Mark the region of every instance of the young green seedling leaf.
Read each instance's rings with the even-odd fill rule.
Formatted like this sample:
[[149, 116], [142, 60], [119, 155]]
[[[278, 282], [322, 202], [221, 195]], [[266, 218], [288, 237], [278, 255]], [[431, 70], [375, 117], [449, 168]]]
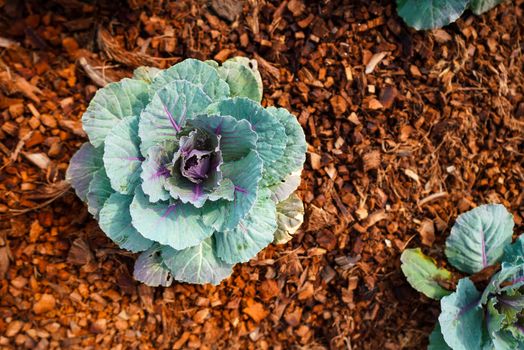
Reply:
[[437, 267], [434, 260], [422, 253], [419, 247], [414, 249], [407, 249], [402, 253], [401, 258], [402, 263], [401, 268], [408, 281], [413, 288], [429, 297], [430, 298], [438, 300], [445, 296], [451, 294], [451, 291], [447, 290], [441, 286], [441, 282], [450, 282], [452, 275], [448, 270]]

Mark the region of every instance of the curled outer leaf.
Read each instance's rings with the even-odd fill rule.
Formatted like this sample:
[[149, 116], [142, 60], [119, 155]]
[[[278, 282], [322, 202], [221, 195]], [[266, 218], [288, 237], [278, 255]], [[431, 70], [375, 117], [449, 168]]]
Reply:
[[176, 250], [166, 246], [162, 250], [162, 257], [164, 263], [176, 280], [191, 283], [209, 283], [217, 286], [223, 279], [231, 274], [233, 265], [225, 263], [214, 254], [215, 244], [214, 238], [211, 237], [201, 242], [196, 246], [181, 250]]
[[419, 247], [415, 249], [407, 249], [402, 253], [401, 260], [402, 263], [401, 268], [408, 281], [413, 288], [431, 298], [438, 300], [450, 294], [452, 292], [440, 286], [442, 282], [449, 282], [452, 277], [451, 273], [447, 270], [436, 266], [434, 260], [422, 253]]
[[269, 187], [272, 193], [272, 199], [277, 203], [282, 201], [288, 198], [292, 193], [296, 191], [299, 186], [301, 182], [301, 171], [297, 171], [290, 174], [281, 182], [277, 184], [273, 185]]
[[276, 244], [283, 244], [289, 242], [302, 224], [304, 220], [304, 207], [300, 198], [294, 192], [286, 199], [278, 203], [276, 207], [277, 213], [277, 228], [274, 234], [274, 238], [273, 242]]
[[273, 241], [273, 234], [277, 227], [277, 222], [275, 210], [275, 204], [270, 198], [270, 192], [267, 190], [260, 190], [253, 208], [247, 216], [232, 230], [215, 233], [216, 249], [216, 255], [221, 259], [228, 263], [247, 262]]
[[232, 97], [247, 97], [259, 103], [262, 99], [262, 81], [257, 68], [257, 64], [255, 60], [250, 60], [237, 57], [239, 58], [232, 59], [225, 61], [221, 67], [218, 67], [218, 71], [222, 79], [226, 81], [230, 87]]
[[450, 235], [446, 241], [446, 248], [445, 253], [451, 264], [461, 271], [469, 273], [476, 273], [487, 267], [500, 261], [504, 252], [504, 247], [511, 242], [514, 224], [512, 215], [506, 209], [503, 205], [495, 204], [489, 204], [480, 206], [460, 215], [453, 226]]
[[99, 221], [101, 229], [105, 232], [107, 236], [122, 248], [134, 252], [144, 251], [152, 246], [154, 242], [145, 238], [130, 224], [131, 220], [129, 209], [133, 197], [128, 195], [123, 195], [119, 193], [113, 193], [107, 200], [100, 212], [100, 219]]
[[98, 218], [99, 211], [101, 210], [104, 204], [109, 197], [114, 191], [111, 186], [109, 179], [107, 176], [104, 168], [100, 168], [94, 175], [92, 180], [89, 186], [89, 190], [87, 194], [88, 210], [95, 218]]
[[197, 86], [212, 100], [216, 101], [230, 96], [230, 87], [219, 75], [215, 68], [204, 62], [194, 59], [187, 59], [169, 68], [158, 73], [152, 82], [150, 92], [153, 94], [175, 81], [185, 81]]
[[140, 254], [135, 263], [133, 276], [137, 280], [151, 286], [162, 286], [167, 287], [171, 285], [173, 281], [173, 277], [170, 271], [165, 264], [161, 254], [162, 247], [156, 244], [146, 251]]
[[81, 200], [86, 201], [89, 188], [89, 186], [96, 172], [103, 167], [102, 157], [103, 153], [102, 148], [95, 148], [89, 143], [84, 143], [71, 159], [69, 166], [66, 173], [66, 180], [71, 183], [77, 195]]
[[101, 146], [104, 142], [105, 138], [113, 127], [117, 124], [119, 120], [132, 116], [138, 116], [148, 102], [148, 85], [144, 81], [125, 78], [119, 82], [109, 84], [102, 89], [98, 90], [82, 117], [83, 127], [89, 137], [90, 143], [95, 147]]
[[264, 175], [263, 184], [271, 186], [278, 186], [284, 181], [289, 174], [298, 173], [299, 176], [304, 163], [307, 146], [302, 128], [295, 117], [286, 110], [282, 108], [268, 107], [266, 110], [279, 120], [284, 127], [287, 140], [283, 155], [274, 162], [271, 166], [267, 168]]

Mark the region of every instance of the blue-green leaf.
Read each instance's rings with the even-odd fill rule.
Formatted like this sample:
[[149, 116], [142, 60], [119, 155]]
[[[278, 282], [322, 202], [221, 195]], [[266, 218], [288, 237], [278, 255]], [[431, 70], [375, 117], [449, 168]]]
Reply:
[[131, 116], [138, 116], [149, 100], [148, 89], [148, 84], [144, 81], [125, 78], [119, 82], [111, 83], [99, 90], [97, 92], [82, 117], [83, 127], [89, 137], [90, 142], [96, 147], [102, 145], [107, 135], [116, 123], [121, 119]]
[[224, 163], [221, 168], [224, 178], [232, 181], [235, 190], [233, 201], [223, 199], [213, 202], [206, 202], [203, 208], [203, 220], [205, 225], [212, 227], [217, 231], [221, 232], [233, 229], [237, 226], [240, 220], [246, 216], [253, 206], [256, 199], [258, 184], [262, 176], [262, 162], [256, 151], [251, 151], [247, 156], [237, 161]]
[[471, 0], [470, 6], [469, 6], [473, 13], [477, 15], [481, 15], [481, 14], [490, 10], [496, 6], [504, 1], [505, 0]]
[[464, 278], [459, 281], [456, 292], [441, 299], [441, 313], [439, 317], [439, 321], [444, 339], [449, 346], [455, 350], [477, 350], [481, 348], [483, 316], [483, 310], [480, 301], [480, 294], [472, 283], [468, 278]]
[[212, 192], [209, 194], [208, 199], [212, 201], [216, 201], [222, 199], [230, 201], [233, 201], [235, 197], [235, 186], [231, 180], [229, 179], [222, 179], [219, 186]]
[[225, 61], [221, 67], [218, 67], [219, 76], [226, 81], [230, 87], [231, 97], [247, 97], [259, 103], [262, 99], [263, 91], [262, 80], [258, 69], [256, 60], [250, 60], [244, 57], [237, 57], [226, 61]]
[[427, 350], [453, 350], [446, 343], [443, 336], [441, 331], [440, 324], [437, 322], [434, 329], [430, 335], [429, 338], [429, 344]]
[[113, 189], [118, 192], [124, 194], [132, 194], [135, 188], [140, 182], [141, 164], [144, 159], [141, 154], [139, 148], [140, 141], [138, 137], [138, 116], [132, 116], [121, 120], [115, 125], [107, 136], [105, 142], [103, 159], [105, 168]]
[[173, 278], [170, 271], [163, 262], [163, 259], [161, 253], [162, 246], [155, 244], [148, 250], [139, 255], [135, 263], [134, 271], [133, 275], [135, 279], [151, 287], [162, 286], [167, 287], [171, 285], [173, 281]]
[[215, 101], [229, 96], [230, 90], [228, 85], [224, 80], [220, 78], [216, 69], [204, 62], [194, 59], [187, 59], [163, 71], [156, 76], [151, 86], [151, 90], [153, 93], [163, 88], [168, 84], [174, 81], [180, 80], [187, 81], [201, 88], [203, 91], [211, 100]]
[[144, 194], [141, 188], [137, 187], [135, 195], [130, 207], [133, 226], [145, 237], [165, 245], [168, 245], [175, 249], [180, 250], [197, 245], [203, 240], [212, 235], [214, 231], [212, 227], [203, 224], [201, 217], [201, 211], [190, 204], [186, 204], [179, 202], [172, 203], [164, 202], [151, 203]]
[[107, 199], [99, 214], [99, 223], [100, 227], [106, 234], [113, 241], [121, 248], [134, 252], [138, 252], [143, 251], [152, 246], [153, 242], [145, 238], [132, 226], [129, 208], [133, 197], [129, 195], [124, 195], [115, 192]]
[[87, 194], [88, 211], [96, 218], [98, 219], [99, 212], [108, 198], [114, 191], [111, 186], [109, 178], [107, 176], [104, 168], [100, 168], [94, 175], [92, 180], [89, 186], [89, 190]]
[[172, 142], [177, 141], [177, 135], [185, 125], [187, 121], [204, 112], [208, 106], [212, 101], [199, 86], [187, 81], [179, 80], [174, 80], [167, 84], [162, 88], [156, 92], [151, 101], [143, 111], [140, 118], [139, 125], [139, 134], [141, 141], [140, 149], [143, 154], [147, 154], [149, 148], [162, 143], [165, 141]]
[[480, 206], [461, 215], [457, 219], [446, 242], [446, 255], [451, 264], [461, 271], [469, 273], [476, 273], [487, 267], [500, 261], [504, 251], [504, 247], [511, 243], [514, 223], [512, 216], [503, 205], [493, 204], [489, 204]]
[[264, 174], [263, 183], [269, 186], [282, 183], [291, 173], [301, 171], [304, 165], [307, 146], [304, 133], [302, 128], [295, 117], [285, 109], [281, 108], [269, 107], [266, 110], [276, 117], [284, 127], [287, 138], [286, 146], [283, 155], [272, 164], [264, 169]]
[[445, 26], [457, 20], [467, 8], [470, 0], [397, 0], [397, 7], [399, 16], [410, 26], [418, 30], [434, 29]]
[[293, 236], [302, 224], [304, 220], [304, 207], [300, 198], [294, 193], [284, 200], [279, 202], [276, 206], [277, 216], [277, 229], [274, 235], [274, 244], [284, 244], [291, 240]]
[[217, 257], [214, 252], [215, 242], [212, 236], [197, 245], [183, 250], [176, 250], [165, 246], [162, 251], [163, 262], [169, 269], [176, 280], [189, 283], [195, 283], [202, 284], [209, 283], [217, 286], [221, 281], [229, 276], [232, 272], [232, 265], [226, 263]]
[[209, 133], [218, 135], [220, 138], [220, 148], [224, 161], [228, 161], [237, 160], [247, 155], [252, 150], [256, 150], [257, 134], [251, 128], [250, 123], [246, 120], [238, 120], [230, 116], [224, 116], [210, 115], [212, 116], [200, 115], [189, 121], [190, 125], [204, 130]]
[[438, 268], [435, 263], [434, 260], [427, 256], [418, 248], [414, 249], [405, 249], [400, 258], [402, 263], [401, 268], [408, 281], [413, 288], [431, 298], [438, 300], [445, 296], [446, 296], [452, 293], [440, 285], [440, 282], [449, 282], [452, 276], [450, 272], [443, 268]]
[[241, 97], [224, 100], [210, 107], [210, 111], [218, 111], [220, 115], [229, 115], [239, 120], [245, 119], [250, 122], [252, 128], [256, 133], [258, 137], [257, 144], [257, 151], [264, 163], [264, 168], [268, 168], [280, 158], [283, 156], [287, 142], [287, 138], [284, 127], [277, 118], [267, 111], [259, 104], [247, 98]]
[[232, 230], [215, 233], [216, 245], [216, 255], [227, 263], [247, 262], [273, 241], [273, 234], [277, 228], [275, 203], [271, 199], [269, 190], [260, 190], [256, 201], [252, 209], [245, 218], [240, 220], [239, 224]]
[[82, 201], [86, 201], [90, 183], [94, 175], [103, 165], [102, 157], [103, 151], [102, 147], [98, 148], [93, 147], [91, 144], [86, 142], [80, 148], [73, 156], [70, 161], [70, 163], [66, 173], [66, 179], [72, 186], [74, 188], [77, 195]]

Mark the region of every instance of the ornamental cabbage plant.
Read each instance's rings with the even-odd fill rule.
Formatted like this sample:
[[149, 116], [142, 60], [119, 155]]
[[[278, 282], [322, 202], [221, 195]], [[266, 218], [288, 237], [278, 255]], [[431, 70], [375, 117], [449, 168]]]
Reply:
[[296, 192], [305, 159], [306, 143], [304, 133], [296, 118], [285, 109], [261, 106], [262, 81], [254, 60], [238, 57], [219, 64], [213, 61], [186, 60], [165, 70], [143, 67], [135, 69], [134, 76], [108, 85], [97, 92], [82, 117], [83, 127], [89, 138], [72, 158], [66, 176], [80, 198], [87, 203], [89, 212], [96, 218], [105, 234], [123, 249], [141, 253], [135, 262], [134, 278], [150, 286], [169, 286], [173, 280], [202, 284], [206, 283], [217, 284], [230, 275], [234, 264], [248, 261], [269, 244], [287, 242], [303, 221], [303, 205]]
[[418, 30], [434, 29], [442, 27], [454, 22], [469, 8], [474, 14], [479, 15], [491, 9], [504, 1], [502, 0], [397, 0], [397, 8], [399, 16], [410, 26]]
[[518, 237], [515, 243], [511, 244], [514, 224], [512, 215], [501, 205], [482, 205], [459, 216], [446, 242], [445, 254], [452, 265], [459, 270], [467, 274], [473, 274], [481, 271], [488, 267], [500, 264], [500, 270], [492, 276], [484, 290], [479, 290], [468, 276], [460, 279], [455, 291], [450, 290], [452, 275], [450, 271], [437, 267], [433, 259], [423, 254], [420, 249], [406, 249], [401, 256], [402, 270], [411, 286], [431, 298], [441, 300], [441, 312], [436, 326], [430, 337], [428, 350], [499, 350], [524, 349], [524, 236]]

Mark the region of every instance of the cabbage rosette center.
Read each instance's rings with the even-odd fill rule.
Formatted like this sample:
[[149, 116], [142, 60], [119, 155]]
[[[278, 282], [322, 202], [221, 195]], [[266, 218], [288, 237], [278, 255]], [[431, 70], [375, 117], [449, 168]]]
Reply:
[[89, 139], [72, 158], [66, 176], [81, 199], [87, 202], [89, 211], [98, 221], [105, 234], [123, 249], [141, 253], [135, 263], [134, 278], [151, 286], [169, 286], [173, 280], [191, 283], [218, 283], [230, 275], [234, 264], [248, 261], [272, 242], [283, 243], [291, 239], [303, 220], [303, 204], [295, 193], [300, 181], [300, 175], [305, 159], [306, 144], [303, 131], [294, 116], [284, 109], [261, 107], [262, 81], [255, 62], [239, 57], [227, 61], [221, 66], [213, 61], [186, 60], [165, 70], [140, 67], [132, 78], [109, 84], [97, 92], [81, 120]]

